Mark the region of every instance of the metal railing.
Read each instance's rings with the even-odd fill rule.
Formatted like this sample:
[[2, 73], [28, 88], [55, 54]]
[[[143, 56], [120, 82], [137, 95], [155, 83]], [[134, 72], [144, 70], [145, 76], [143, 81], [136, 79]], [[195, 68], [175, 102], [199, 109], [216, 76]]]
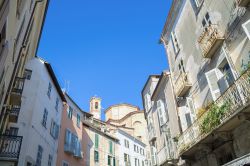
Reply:
[[178, 77], [175, 82], [175, 92], [178, 97], [186, 87], [191, 87], [191, 84], [188, 78], [188, 73], [181, 73]]
[[227, 121], [233, 116], [237, 114], [241, 111], [246, 107], [249, 106], [250, 100], [250, 68], [245, 73], [240, 76], [218, 99], [213, 103], [207, 107], [206, 111], [187, 129], [182, 133], [178, 139], [178, 150], [179, 154], [181, 154], [191, 147], [192, 147], [207, 136], [213, 131], [221, 125]]
[[4, 161], [18, 160], [21, 148], [22, 140], [23, 137], [21, 136], [3, 135], [0, 135], [0, 161], [6, 160]]
[[221, 32], [219, 31], [218, 26], [219, 25], [212, 24], [206, 27], [204, 27], [204, 29], [202, 33], [201, 34], [198, 39], [198, 43], [199, 43], [203, 53], [203, 55], [205, 58], [211, 56], [209, 55], [208, 54], [218, 39], [222, 39], [224, 38]]
[[14, 106], [9, 110], [9, 114], [12, 116], [18, 116], [20, 111], [20, 106]]
[[16, 76], [12, 90], [12, 92], [16, 93], [21, 95], [23, 91], [24, 84], [25, 80], [25, 78], [17, 77]]

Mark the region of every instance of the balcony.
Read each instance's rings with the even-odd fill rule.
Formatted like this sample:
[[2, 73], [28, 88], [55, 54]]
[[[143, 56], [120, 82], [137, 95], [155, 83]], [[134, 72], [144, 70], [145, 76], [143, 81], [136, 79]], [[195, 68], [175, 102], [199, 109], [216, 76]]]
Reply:
[[181, 97], [185, 95], [186, 93], [191, 87], [192, 86], [188, 78], [188, 74], [186, 73], [181, 73], [178, 77], [175, 82], [175, 92], [178, 97]]
[[17, 122], [20, 110], [20, 106], [13, 106], [12, 108], [8, 110], [9, 116], [9, 122], [17, 123], [15, 122]]
[[4, 135], [0, 135], [0, 161], [18, 161], [19, 156], [21, 148], [22, 140], [22, 136], [18, 136]]
[[162, 148], [159, 152], [157, 156], [158, 157], [158, 161], [159, 165], [163, 165], [169, 163], [174, 163], [178, 161], [177, 156], [175, 156], [174, 152], [170, 152], [168, 149], [168, 147], [163, 147], [165, 148]]
[[250, 69], [248, 69], [213, 103], [207, 107], [203, 114], [199, 116], [199, 118], [186, 130], [182, 133], [178, 139], [178, 151], [179, 155], [184, 156], [190, 156], [202, 148], [198, 146], [212, 144], [217, 141], [215, 139], [219, 137], [224, 137], [219, 134], [231, 131], [241, 124], [243, 119], [249, 117], [245, 115], [247, 115], [250, 111], [249, 107], [250, 103]]
[[202, 51], [204, 59], [205, 58], [211, 58], [217, 50], [222, 44], [224, 40], [224, 37], [221, 32], [220, 33], [217, 25], [210, 25], [206, 27], [205, 27], [198, 40], [198, 42]]
[[236, 0], [238, 6], [243, 7], [248, 7], [250, 4], [250, 0]]
[[10, 99], [11, 101], [11, 105], [13, 105], [20, 106], [21, 104], [21, 99], [24, 85], [25, 79], [25, 78], [16, 77], [14, 83], [12, 90]]

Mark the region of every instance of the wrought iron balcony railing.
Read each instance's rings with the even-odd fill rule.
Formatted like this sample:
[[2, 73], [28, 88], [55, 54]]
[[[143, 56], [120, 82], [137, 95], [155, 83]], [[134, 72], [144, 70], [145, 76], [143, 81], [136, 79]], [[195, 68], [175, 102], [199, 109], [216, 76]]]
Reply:
[[21, 105], [21, 99], [24, 86], [25, 78], [16, 77], [14, 82], [10, 98], [11, 99], [11, 103], [9, 104], [19, 106]]
[[0, 135], [0, 161], [16, 161], [18, 160], [21, 148], [22, 140], [22, 136], [3, 135]]
[[243, 7], [248, 7], [250, 4], [250, 0], [236, 0], [238, 6]]
[[192, 86], [189, 80], [188, 75], [187, 73], [181, 73], [178, 77], [175, 82], [175, 92], [178, 97], [182, 97], [191, 87]]
[[11, 122], [15, 122], [16, 123], [17, 122], [20, 111], [20, 106], [12, 106], [12, 108], [8, 110], [9, 116], [9, 121]]
[[184, 152], [193, 147], [199, 142], [209, 135], [214, 131], [227, 122], [235, 115], [239, 114], [244, 109], [249, 107], [250, 101], [250, 68], [245, 73], [240, 76], [217, 100], [208, 107], [202, 115], [187, 129], [182, 133], [178, 139], [178, 149], [179, 155], [183, 154]]
[[25, 78], [16, 77], [14, 83], [12, 90], [12, 92], [16, 93], [21, 95], [23, 91], [24, 84], [25, 80]]
[[206, 27], [205, 27], [203, 31], [199, 37], [198, 42], [200, 45], [201, 50], [202, 48], [203, 57], [206, 58], [211, 58], [216, 51], [222, 44], [224, 40], [224, 36], [219, 30], [217, 25], [212, 25], [212, 24]]

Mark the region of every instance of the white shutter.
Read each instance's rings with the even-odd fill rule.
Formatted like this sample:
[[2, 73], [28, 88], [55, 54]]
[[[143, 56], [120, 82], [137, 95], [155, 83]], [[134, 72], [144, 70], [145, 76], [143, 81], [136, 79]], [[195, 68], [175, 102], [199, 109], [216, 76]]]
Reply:
[[193, 99], [189, 97], [186, 98], [187, 102], [187, 107], [188, 107], [191, 114], [192, 121], [194, 121], [196, 113], [194, 112], [196, 112], [195, 109], [193, 101]]
[[203, 0], [194, 0], [197, 7], [198, 8], [199, 8]]
[[213, 69], [205, 73], [209, 87], [214, 101], [220, 96], [221, 92], [220, 93], [220, 88], [218, 82], [219, 79], [223, 77], [223, 75], [220, 71], [220, 70], [216, 68], [214, 69]]
[[250, 19], [243, 24], [242, 25], [243, 28], [246, 34], [250, 41]]
[[160, 125], [161, 127], [164, 123], [164, 119], [163, 112], [165, 110], [162, 110], [162, 106], [161, 101], [157, 101], [157, 110], [159, 111], [157, 111], [159, 119], [160, 123], [159, 121]]

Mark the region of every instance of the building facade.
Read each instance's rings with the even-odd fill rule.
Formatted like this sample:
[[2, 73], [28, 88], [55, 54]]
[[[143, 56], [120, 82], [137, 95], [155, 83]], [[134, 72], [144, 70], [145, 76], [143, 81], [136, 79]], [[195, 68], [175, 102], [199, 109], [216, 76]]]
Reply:
[[164, 71], [161, 75], [155, 75], [149, 76], [148, 80], [144, 87], [142, 91], [143, 103], [144, 103], [145, 117], [147, 121], [148, 125], [148, 129], [149, 141], [150, 142], [153, 165], [176, 165], [179, 161], [177, 150], [177, 145], [175, 139], [180, 133], [180, 129], [178, 121], [178, 115], [175, 102], [176, 103], [174, 95], [171, 77], [169, 72]]
[[116, 151], [118, 157], [119, 163], [119, 165], [117, 166], [144, 166], [146, 165], [145, 160], [146, 162], [146, 144], [145, 144], [136, 138], [132, 136], [126, 132], [118, 128], [115, 132], [114, 134], [119, 140], [119, 145]]
[[67, 93], [64, 93], [67, 103], [64, 110], [63, 109], [61, 124], [61, 130], [59, 138], [59, 145], [58, 149], [57, 166], [83, 165], [83, 166], [87, 165], [88, 160], [84, 157], [87, 153], [84, 149], [84, 145], [86, 142], [83, 137], [84, 136], [83, 132], [83, 128], [82, 121], [87, 118], [91, 118], [93, 115], [83, 111], [82, 110]]
[[[17, 143], [19, 146], [14, 151], [10, 150], [2, 150], [0, 153], [0, 162], [17, 163], [21, 146], [22, 140], [22, 136], [10, 136], [9, 134], [11, 117], [9, 117], [12, 111], [16, 106], [21, 107], [22, 92], [24, 83], [24, 67], [27, 61], [36, 55], [37, 50], [43, 25], [46, 13], [48, 6], [48, 0], [39, 1], [37, 0], [22, 0], [18, 1], [6, 0], [1, 0], [0, 3], [0, 41], [1, 48], [0, 51], [0, 142], [10, 142], [10, 144]], [[2, 143], [0, 149], [4, 149], [3, 145]]]
[[[10, 119], [9, 128], [9, 134], [13, 136], [17, 136], [18, 135], [23, 137], [20, 154], [19, 158], [18, 165], [22, 166], [25, 165], [51, 165], [51, 166], [56, 164], [58, 144], [58, 139], [61, 122], [61, 115], [63, 110], [64, 104], [66, 101], [50, 64], [46, 62], [39, 58], [33, 58], [26, 64], [25, 68], [26, 74], [24, 87], [22, 95], [22, 102], [21, 107], [16, 106], [12, 110], [11, 114], [9, 115]], [[15, 149], [15, 144], [10, 143], [6, 148]], [[20, 111], [19, 113], [16, 111]]]
[[249, 32], [250, 18], [249, 1], [243, 0], [230, 0], [226, 1], [208, 0], [174, 0], [171, 7], [170, 11], [161, 36], [161, 41], [166, 49], [176, 102], [177, 110], [180, 122], [181, 133], [177, 140], [177, 148], [179, 156], [186, 161], [186, 165], [237, 165], [250, 163], [249, 158], [249, 123], [249, 100], [250, 96], [249, 85], [249, 53], [250, 49]]
[[150, 156], [150, 149], [147, 132], [147, 123], [144, 117], [144, 112], [140, 110], [140, 108], [139, 107], [128, 104], [116, 104], [118, 105], [113, 105], [108, 108], [105, 110], [106, 122], [108, 125], [110, 132], [114, 132], [118, 129], [122, 130], [146, 144], [146, 150], [145, 154], [146, 156], [145, 165], [150, 165], [151, 161]]

